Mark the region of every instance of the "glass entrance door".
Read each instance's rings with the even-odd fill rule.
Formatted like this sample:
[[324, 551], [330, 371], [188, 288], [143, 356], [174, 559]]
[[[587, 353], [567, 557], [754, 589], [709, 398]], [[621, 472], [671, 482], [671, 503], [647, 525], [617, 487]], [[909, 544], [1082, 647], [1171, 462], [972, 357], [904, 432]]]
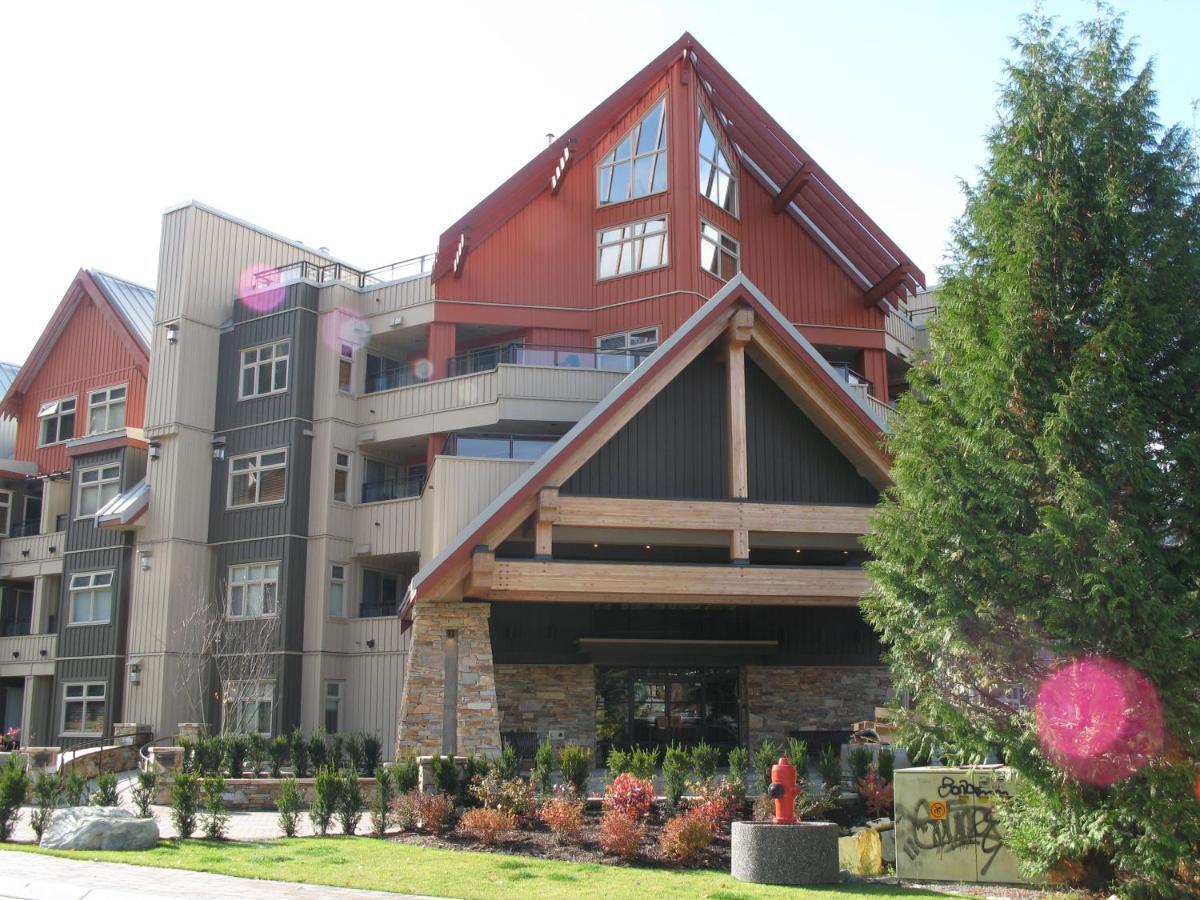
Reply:
[[664, 747], [672, 743], [692, 747], [702, 740], [725, 750], [740, 744], [738, 670], [732, 668], [632, 669], [611, 668], [597, 670], [597, 734], [606, 752], [608, 747]]

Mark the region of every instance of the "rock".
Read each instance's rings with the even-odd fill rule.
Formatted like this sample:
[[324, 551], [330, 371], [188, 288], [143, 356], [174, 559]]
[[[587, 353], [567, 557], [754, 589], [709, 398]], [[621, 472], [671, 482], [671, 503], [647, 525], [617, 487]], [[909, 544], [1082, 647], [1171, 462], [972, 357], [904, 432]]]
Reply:
[[838, 842], [839, 865], [851, 874], [866, 875], [877, 875], [883, 872], [882, 844], [879, 833], [868, 828], [851, 836], [840, 838]]
[[731, 874], [736, 879], [753, 883], [791, 885], [834, 883], [838, 881], [837, 826], [827, 822], [804, 822], [788, 825], [778, 825], [762, 822], [734, 822], [732, 826], [731, 853]]
[[879, 832], [881, 843], [881, 855], [884, 863], [895, 866], [896, 860], [896, 841], [894, 828]]
[[128, 850], [147, 849], [156, 846], [160, 835], [154, 819], [141, 819], [124, 809], [109, 807], [71, 807], [54, 811], [39, 845], [44, 849], [69, 850]]

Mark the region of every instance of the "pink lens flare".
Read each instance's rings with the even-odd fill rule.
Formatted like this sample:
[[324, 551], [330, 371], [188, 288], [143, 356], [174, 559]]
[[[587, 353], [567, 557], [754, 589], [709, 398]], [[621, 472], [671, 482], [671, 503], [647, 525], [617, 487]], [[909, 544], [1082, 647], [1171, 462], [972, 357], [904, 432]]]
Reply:
[[1039, 689], [1036, 704], [1036, 716], [1041, 747], [1056, 764], [1078, 780], [1101, 786], [1108, 786], [1134, 774], [1160, 753], [1164, 742], [1162, 711], [1155, 687], [1149, 678], [1129, 666], [1111, 659], [1095, 656], [1075, 660], [1059, 668], [1048, 676]]
[[336, 308], [321, 319], [320, 334], [322, 343], [328, 350], [339, 353], [345, 348], [349, 348], [351, 353], [365, 347], [370, 337], [370, 325], [359, 312], [345, 308]]
[[254, 263], [243, 270], [239, 275], [238, 296], [241, 302], [254, 312], [263, 313], [274, 311], [282, 302], [285, 295], [285, 286], [282, 275], [277, 268], [260, 263]]
[[427, 381], [431, 379], [433, 374], [433, 364], [429, 359], [423, 358], [418, 358], [412, 362], [412, 366], [411, 370], [415, 379], [419, 381]]

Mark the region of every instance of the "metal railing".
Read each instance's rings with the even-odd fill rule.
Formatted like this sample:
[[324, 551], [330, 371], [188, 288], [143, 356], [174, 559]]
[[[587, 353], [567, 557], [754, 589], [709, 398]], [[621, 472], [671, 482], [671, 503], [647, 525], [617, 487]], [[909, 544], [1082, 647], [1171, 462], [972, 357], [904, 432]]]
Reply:
[[414, 372], [412, 366], [407, 364], [396, 368], [374, 374], [368, 374], [364, 380], [364, 394], [370, 394], [428, 382], [428, 377], [421, 377]]
[[361, 503], [369, 503], [417, 497], [421, 494], [425, 481], [425, 475], [416, 475], [404, 478], [388, 479], [362, 483]]
[[29, 519], [18, 523], [14, 523], [9, 532], [9, 537], [26, 537], [35, 536], [41, 533], [40, 522], [40, 518], [36, 519]]
[[448, 360], [447, 376], [472, 374], [493, 369], [502, 364], [571, 368], [627, 373], [631, 371], [653, 352], [654, 347], [616, 351], [600, 350], [590, 347], [531, 344], [523, 342], [512, 342], [467, 350]]
[[868, 390], [873, 383], [867, 378], [851, 368], [848, 364], [836, 363], [830, 363], [831, 366], [848, 385], [855, 386], [865, 386]]
[[353, 287], [364, 288], [378, 286], [431, 272], [436, 258], [436, 253], [430, 253], [367, 270], [360, 270], [342, 263], [321, 264], [307, 261], [303, 261], [263, 271], [254, 275], [251, 285], [253, 290], [257, 290], [286, 285], [300, 281], [310, 281], [320, 284], [342, 283]]
[[455, 456], [498, 459], [537, 460], [560, 438], [556, 436], [525, 434], [509, 434], [458, 432], [450, 434], [443, 452], [449, 456]]

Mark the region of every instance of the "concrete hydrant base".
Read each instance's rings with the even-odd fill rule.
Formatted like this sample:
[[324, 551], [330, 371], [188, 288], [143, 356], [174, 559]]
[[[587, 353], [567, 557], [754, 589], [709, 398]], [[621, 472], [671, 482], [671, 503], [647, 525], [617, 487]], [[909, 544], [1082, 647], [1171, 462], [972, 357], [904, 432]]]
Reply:
[[787, 825], [778, 825], [762, 822], [734, 822], [732, 826], [731, 857], [731, 875], [741, 881], [765, 884], [793, 885], [835, 883], [839, 881], [838, 828], [833, 822], [803, 822]]

